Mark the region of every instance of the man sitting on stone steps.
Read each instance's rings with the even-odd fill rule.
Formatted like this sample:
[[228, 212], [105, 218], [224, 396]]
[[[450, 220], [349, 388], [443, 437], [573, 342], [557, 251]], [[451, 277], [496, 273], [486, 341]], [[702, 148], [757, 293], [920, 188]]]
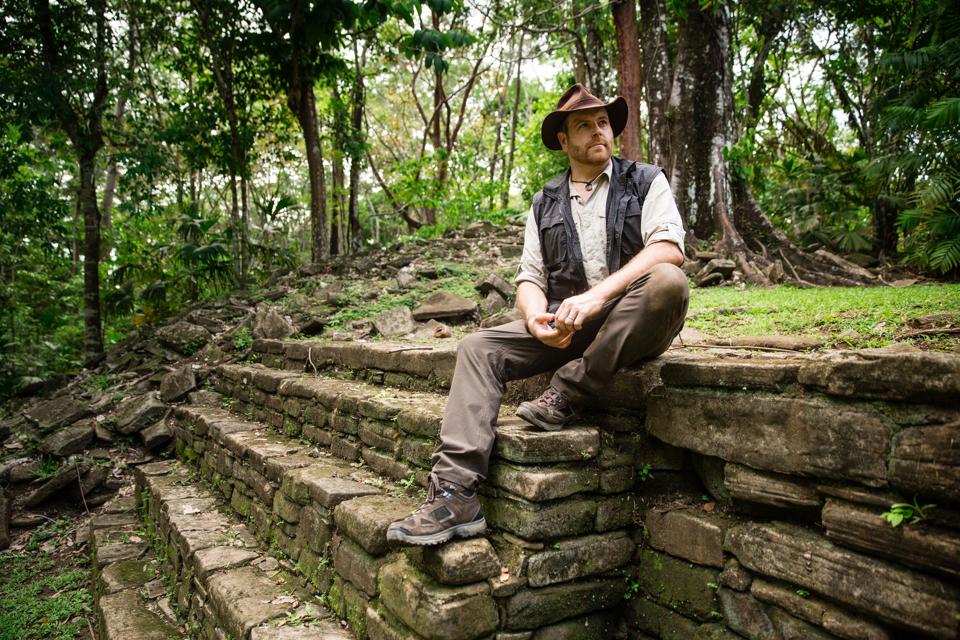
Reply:
[[526, 319], [472, 333], [461, 341], [425, 503], [406, 519], [390, 524], [387, 540], [426, 546], [483, 533], [486, 525], [477, 495], [478, 483], [485, 479], [495, 437], [495, 426], [506, 382], [556, 369], [550, 385], [537, 400], [522, 403], [516, 414], [542, 430], [559, 430], [576, 418], [575, 404], [600, 392], [621, 368], [663, 354], [679, 331], [687, 310], [688, 294], [686, 276], [678, 267], [684, 260], [682, 223], [668, 183], [660, 168], [612, 157], [613, 139], [623, 131], [627, 120], [627, 104], [621, 96], [606, 104], [577, 83], [560, 98], [557, 108], [542, 121], [541, 139], [549, 149], [565, 151], [571, 170], [550, 180], [534, 198], [527, 220], [523, 251], [517, 275], [517, 307]]

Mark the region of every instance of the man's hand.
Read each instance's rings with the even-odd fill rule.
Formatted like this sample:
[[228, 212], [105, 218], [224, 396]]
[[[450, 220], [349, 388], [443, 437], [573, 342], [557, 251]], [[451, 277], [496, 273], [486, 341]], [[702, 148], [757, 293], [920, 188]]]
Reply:
[[602, 295], [592, 289], [584, 293], [565, 299], [555, 313], [555, 324], [558, 329], [562, 329], [572, 333], [581, 329], [585, 322], [601, 313], [606, 300]]
[[547, 313], [539, 313], [527, 319], [526, 324], [528, 330], [530, 334], [548, 346], [556, 348], [563, 349], [569, 346], [573, 337], [574, 331], [559, 327], [555, 328], [550, 326], [549, 322], [554, 322], [556, 318], [555, 314]]

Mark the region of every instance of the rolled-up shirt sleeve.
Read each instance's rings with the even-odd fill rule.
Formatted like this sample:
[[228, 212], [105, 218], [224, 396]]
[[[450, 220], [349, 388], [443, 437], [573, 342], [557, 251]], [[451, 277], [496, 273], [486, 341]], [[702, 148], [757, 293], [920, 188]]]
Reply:
[[546, 271], [543, 264], [539, 233], [532, 205], [527, 215], [527, 220], [525, 228], [523, 248], [519, 265], [513, 282], [518, 285], [522, 282], [531, 282], [535, 284], [546, 293], [547, 287]]
[[642, 207], [641, 230], [645, 247], [656, 242], [667, 241], [675, 243], [684, 254], [684, 239], [685, 235], [680, 214], [669, 185], [665, 176], [662, 172], [652, 182]]

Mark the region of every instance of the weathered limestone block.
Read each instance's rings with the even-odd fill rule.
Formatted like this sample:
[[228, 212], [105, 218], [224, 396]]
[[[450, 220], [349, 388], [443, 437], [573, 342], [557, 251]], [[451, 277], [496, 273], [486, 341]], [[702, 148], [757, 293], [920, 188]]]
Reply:
[[466, 540], [456, 540], [437, 546], [408, 549], [410, 559], [424, 570], [439, 583], [447, 585], [463, 585], [482, 581], [500, 574], [501, 566], [500, 561], [490, 542], [485, 538], [474, 538]]
[[835, 352], [821, 356], [806, 363], [799, 372], [798, 377], [802, 384], [820, 388], [833, 395], [868, 397], [911, 402], [934, 402], [955, 403], [960, 394], [960, 358], [955, 354], [926, 351], [899, 352], [881, 349], [849, 352], [845, 351]]
[[73, 423], [89, 414], [89, 408], [87, 404], [68, 396], [60, 396], [40, 403], [24, 412], [25, 416], [39, 427], [43, 431], [52, 430]]
[[92, 420], [82, 420], [61, 429], [45, 437], [39, 444], [39, 449], [42, 453], [64, 457], [81, 452], [92, 443], [95, 436], [95, 427]]
[[335, 491], [335, 485], [327, 485], [328, 488], [321, 493], [321, 485], [331, 479], [337, 479], [344, 474], [342, 470], [332, 465], [318, 462], [307, 467], [303, 467], [289, 471], [284, 476], [280, 489], [287, 498], [301, 504], [308, 504], [312, 499], [320, 503], [321, 495], [328, 501], [332, 499], [331, 491]]
[[80, 474], [86, 473], [89, 469], [89, 465], [85, 463], [78, 463], [76, 466], [69, 461], [63, 464], [57, 472], [37, 488], [28, 494], [23, 503], [25, 507], [32, 507], [40, 504], [52, 498], [71, 484], [78, 481], [78, 469]]
[[615, 533], [593, 535], [562, 541], [543, 551], [532, 555], [527, 562], [527, 575], [530, 587], [538, 587], [573, 580], [581, 577], [599, 574], [626, 564], [632, 558], [635, 548], [635, 544], [624, 531]]
[[594, 529], [597, 511], [597, 502], [585, 497], [570, 498], [549, 503], [534, 503], [504, 495], [493, 496], [480, 495], [486, 521], [493, 526], [507, 531], [528, 540], [542, 540], [588, 533]]
[[652, 550], [645, 550], [641, 555], [638, 565], [637, 580], [642, 592], [652, 597], [662, 604], [692, 617], [708, 622], [714, 617], [710, 612], [718, 610], [717, 591], [709, 586], [718, 584], [719, 571], [692, 564]]
[[653, 472], [664, 470], [678, 471], [687, 468], [686, 450], [669, 445], [649, 436], [645, 433], [631, 434], [636, 439], [633, 461], [634, 468], [639, 471], [645, 468]]
[[259, 554], [252, 550], [233, 546], [218, 546], [194, 551], [192, 567], [198, 579], [205, 581], [212, 574], [217, 571], [244, 566], [259, 558]]
[[235, 638], [246, 638], [252, 629], [270, 620], [284, 615], [292, 608], [280, 586], [264, 572], [256, 568], [247, 566], [216, 573], [207, 580], [209, 596], [220, 621]]
[[404, 626], [400, 622], [389, 619], [392, 618], [386, 611], [379, 610], [369, 605], [366, 610], [366, 628], [369, 640], [421, 640], [418, 636]]
[[743, 565], [756, 572], [790, 582], [869, 614], [892, 624], [940, 638], [956, 638], [956, 621], [960, 611], [960, 589], [937, 579], [861, 554], [847, 551], [800, 527], [783, 523], [761, 524], [737, 525], [730, 530], [725, 541], [725, 549], [734, 554]]
[[960, 577], [960, 537], [954, 532], [934, 528], [927, 525], [905, 525], [894, 528], [881, 516], [881, 510], [848, 503], [828, 498], [822, 512], [822, 522], [827, 531], [827, 537], [843, 545], [913, 565], [935, 573], [941, 573], [954, 578]]
[[631, 599], [626, 606], [626, 619], [629, 626], [650, 634], [655, 637], [673, 640], [681, 640], [695, 637], [697, 626], [695, 622], [665, 607], [661, 606], [650, 600], [641, 597]]
[[505, 616], [502, 627], [512, 630], [535, 629], [569, 618], [616, 606], [623, 601], [624, 585], [622, 579], [579, 581], [549, 586], [536, 589], [523, 589], [507, 599], [503, 606]]
[[662, 511], [654, 508], [646, 511], [643, 517], [649, 537], [649, 543], [653, 548], [695, 563], [721, 568], [723, 567], [723, 543], [724, 533], [731, 523], [726, 518], [688, 509], [677, 509]]
[[386, 452], [395, 452], [398, 448], [401, 435], [400, 431], [393, 427], [391, 423], [375, 419], [366, 418], [360, 422], [358, 429], [358, 436], [361, 442], [367, 445]]
[[718, 595], [725, 624], [734, 631], [747, 638], [759, 640], [780, 640], [781, 636], [770, 619], [763, 606], [751, 594], [725, 589], [718, 589]]
[[890, 463], [890, 480], [893, 485], [908, 492], [914, 492], [960, 504], [960, 419], [949, 424], [927, 425], [906, 428], [895, 437]]
[[436, 446], [435, 441], [412, 437], [404, 437], [400, 444], [401, 456], [408, 462], [425, 469], [429, 469], [433, 466], [431, 460], [433, 451]]
[[729, 558], [724, 564], [723, 570], [719, 576], [720, 584], [729, 587], [738, 591], [745, 591], [750, 588], [753, 578], [751, 574], [745, 570], [736, 558]]
[[155, 336], [161, 344], [180, 353], [188, 355], [193, 354], [209, 342], [212, 334], [204, 327], [184, 321], [179, 321], [175, 323], [164, 326], [157, 331]]
[[408, 334], [415, 330], [416, 327], [411, 309], [407, 307], [397, 307], [382, 312], [378, 314], [372, 319], [374, 327], [380, 335], [388, 338]]
[[174, 435], [173, 430], [167, 420], [161, 420], [146, 428], [139, 432], [145, 447], [149, 450], [157, 449], [167, 444], [173, 439]]
[[551, 463], [589, 460], [598, 454], [600, 445], [599, 430], [591, 427], [575, 427], [553, 432], [543, 431], [524, 423], [516, 422], [505, 424], [501, 422], [496, 431], [496, 439], [494, 447], [494, 456], [514, 462], [531, 464], [540, 463]]
[[386, 530], [391, 523], [407, 516], [420, 505], [414, 498], [379, 495], [369, 495], [356, 498], [339, 504], [334, 511], [334, 521], [338, 532], [347, 536], [373, 555], [383, 555], [389, 547], [386, 537]]
[[758, 600], [779, 607], [792, 615], [807, 621], [841, 638], [852, 640], [891, 640], [895, 637], [883, 627], [868, 619], [854, 615], [842, 608], [812, 596], [801, 596], [796, 590], [785, 585], [760, 579], [753, 582], [750, 593]]
[[297, 331], [289, 317], [282, 315], [276, 308], [270, 307], [266, 309], [259, 309], [257, 313], [252, 333], [255, 338], [277, 339], [281, 340], [294, 335]]
[[286, 626], [280, 627], [270, 623], [251, 629], [250, 640], [354, 640], [354, 636], [349, 632], [341, 628], [336, 622], [328, 620], [304, 623], [299, 623], [295, 626]]
[[432, 318], [437, 319], [457, 318], [474, 314], [477, 309], [477, 304], [474, 300], [468, 299], [444, 290], [438, 290], [426, 298], [420, 306], [413, 310], [412, 314], [414, 319], [418, 321], [424, 321]]
[[331, 540], [333, 533], [333, 523], [332, 514], [326, 509], [312, 505], [308, 505], [301, 510], [297, 539], [304, 541], [313, 551], [320, 554], [325, 553], [326, 544]]
[[361, 451], [362, 460], [377, 474], [398, 480], [408, 478], [413, 472], [410, 466], [394, 459], [392, 455], [387, 453], [381, 452], [369, 447], [363, 447]]
[[140, 560], [124, 560], [106, 566], [100, 573], [99, 580], [102, 593], [112, 593], [133, 588], [139, 588], [157, 578], [156, 568], [151, 562]]
[[632, 493], [623, 494], [595, 499], [596, 505], [595, 532], [605, 532], [625, 528], [635, 525], [635, 500]]
[[301, 377], [299, 374], [266, 368], [261, 369], [260, 367], [252, 369], [252, 383], [259, 389], [270, 394], [275, 394], [284, 380]]
[[482, 637], [496, 630], [499, 621], [497, 608], [486, 584], [480, 584], [456, 587], [447, 587], [436, 584], [402, 558], [383, 567], [380, 572], [381, 584], [381, 600], [385, 607], [405, 624], [428, 640], [469, 640]]
[[366, 552], [355, 543], [339, 535], [335, 535], [331, 542], [331, 554], [337, 574], [349, 581], [363, 592], [371, 599], [378, 594], [378, 574], [380, 569], [387, 560], [387, 557], [374, 557]]
[[504, 462], [496, 462], [490, 466], [489, 480], [493, 485], [514, 493], [533, 502], [542, 502], [589, 491], [595, 491], [599, 485], [599, 478], [596, 468], [585, 466], [538, 466], [534, 467], [514, 465]]
[[196, 380], [192, 365], [185, 365], [174, 370], [164, 375], [160, 385], [160, 399], [164, 402], [172, 402], [182, 398], [196, 387]]
[[798, 371], [805, 361], [794, 356], [768, 355], [759, 356], [737, 352], [720, 354], [671, 354], [665, 357], [660, 373], [663, 384], [670, 386], [692, 386], [725, 387], [736, 389], [748, 388], [768, 388], [779, 389], [796, 382]]
[[396, 421], [398, 428], [412, 435], [431, 438], [436, 438], [439, 434], [445, 402], [434, 398], [423, 398], [418, 401], [406, 404], [397, 414]]
[[768, 607], [768, 615], [776, 628], [779, 635], [784, 640], [833, 640], [833, 636], [802, 620], [794, 617], [788, 613], [776, 607]]
[[821, 500], [812, 482], [783, 475], [762, 472], [736, 463], [727, 463], [724, 472], [724, 483], [733, 498], [782, 508], [797, 508], [820, 507]]
[[166, 405], [160, 400], [158, 393], [152, 392], [141, 396], [136, 396], [125, 399], [120, 404], [117, 412], [116, 431], [124, 435], [135, 433], [153, 424], [167, 409]]
[[135, 637], [139, 640], [175, 640], [183, 637], [175, 627], [167, 623], [158, 615], [147, 608], [137, 589], [129, 589], [115, 593], [106, 594], [100, 597], [97, 603], [104, 640], [121, 640]]
[[760, 393], [744, 393], [696, 389], [678, 389], [661, 388], [651, 395], [646, 422], [647, 432], [667, 443], [756, 468], [785, 473], [829, 478], [850, 479], [872, 486], [880, 486], [886, 482], [886, 458], [889, 433], [893, 425], [879, 412], [867, 406], [856, 406], [821, 398], [793, 398]]

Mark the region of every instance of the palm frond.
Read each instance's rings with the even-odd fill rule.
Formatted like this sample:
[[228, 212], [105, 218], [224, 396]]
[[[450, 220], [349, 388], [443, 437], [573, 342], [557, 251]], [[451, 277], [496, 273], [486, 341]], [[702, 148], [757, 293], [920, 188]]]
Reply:
[[929, 263], [931, 268], [938, 270], [942, 273], [946, 273], [960, 267], [960, 237], [955, 237], [938, 243], [931, 253]]
[[948, 97], [939, 100], [928, 107], [926, 111], [925, 122], [927, 126], [941, 128], [953, 128], [960, 127], [960, 97]]

